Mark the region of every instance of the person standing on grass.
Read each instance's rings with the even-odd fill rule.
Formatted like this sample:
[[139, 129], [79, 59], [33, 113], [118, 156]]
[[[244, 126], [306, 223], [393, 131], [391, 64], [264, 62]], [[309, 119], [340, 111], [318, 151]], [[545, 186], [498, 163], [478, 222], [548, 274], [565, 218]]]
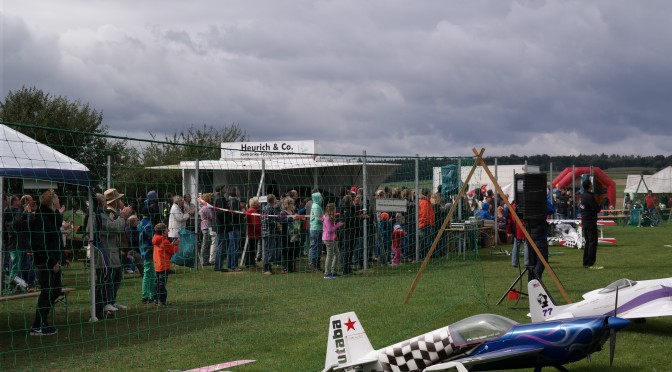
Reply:
[[296, 261], [298, 259], [300, 250], [300, 229], [301, 223], [300, 219], [296, 214], [296, 210], [295, 199], [289, 196], [282, 199], [282, 209], [279, 215], [280, 229], [278, 233], [279, 239], [278, 239], [282, 255], [283, 273], [291, 273], [295, 271]]
[[[102, 243], [108, 251], [110, 260], [107, 273], [109, 276], [106, 280], [108, 287], [106, 302], [105, 311], [127, 310], [127, 306], [117, 302], [117, 295], [123, 279], [123, 270], [121, 258], [121, 249], [128, 246], [125, 231], [127, 220], [130, 216], [132, 212], [131, 208], [125, 205], [121, 199], [125, 195], [119, 193], [115, 188], [104, 191], [104, 198], [108, 213], [102, 215], [102, 224], [100, 228], [100, 236]], [[102, 264], [96, 267], [105, 267]]]
[[214, 258], [211, 250], [210, 260], [214, 265], [214, 271], [227, 271], [224, 267], [224, 256], [227, 246], [228, 234], [226, 229], [228, 213], [225, 211], [229, 209], [228, 200], [228, 191], [227, 186], [223, 185], [215, 189], [215, 194], [213, 198], [213, 204], [215, 208], [214, 214], [213, 227], [217, 235], [216, 242], [216, 248]]
[[322, 221], [323, 229], [321, 238], [325, 245], [327, 254], [326, 253], [324, 278], [328, 279], [341, 276], [335, 272], [338, 266], [339, 252], [336, 231], [339, 227], [343, 226], [343, 222], [338, 222], [337, 224], [335, 217], [336, 207], [334, 203], [328, 203], [324, 211], [324, 215], [322, 217]]
[[595, 198], [592, 188], [592, 183], [589, 179], [585, 179], [582, 184], [584, 191], [582, 195], [579, 207], [581, 211], [582, 229], [583, 236], [585, 240], [583, 259], [583, 267], [593, 269], [602, 269], [602, 266], [595, 266], [597, 249], [598, 234], [597, 227], [598, 213], [600, 213], [601, 209]]
[[261, 233], [261, 228], [260, 203], [258, 197], [254, 197], [249, 200], [249, 209], [245, 212], [246, 222], [246, 230], [248, 241], [248, 245], [244, 260], [247, 268], [251, 270], [257, 270], [256, 259], [258, 256], [261, 261], [261, 246], [262, 242]]
[[53, 189], [49, 189], [40, 196], [40, 205], [36, 213], [35, 219], [31, 227], [30, 242], [38, 275], [38, 279], [41, 289], [38, 299], [35, 314], [35, 318], [30, 331], [30, 336], [41, 336], [57, 334], [57, 329], [48, 325], [48, 316], [53, 307], [55, 302], [61, 294], [62, 284], [62, 267], [68, 267], [70, 263], [65, 259], [63, 242], [60, 228], [63, 221], [62, 214], [65, 208], [60, 206], [58, 197]]
[[171, 242], [168, 237], [168, 229], [165, 224], [159, 223], [154, 228], [155, 233], [152, 239], [154, 267], [156, 275], [155, 286], [155, 292], [156, 296], [155, 303], [160, 306], [167, 306], [167, 282], [170, 266], [170, 258], [178, 251], [179, 243], [179, 238], [176, 238]]
[[320, 261], [322, 246], [323, 224], [322, 220], [323, 212], [322, 204], [323, 200], [322, 195], [318, 189], [314, 189], [311, 196], [312, 200], [310, 211], [310, 239], [309, 262], [310, 268], [316, 271], [320, 271]]
[[272, 257], [275, 257], [277, 246], [277, 233], [280, 227], [278, 219], [278, 211], [275, 206], [276, 202], [276, 198], [274, 194], [268, 194], [266, 202], [262, 208], [261, 219], [262, 254], [263, 268], [263, 273], [266, 275], [272, 275], [271, 264]]
[[143, 261], [142, 295], [142, 304], [150, 304], [155, 302], [155, 285], [156, 275], [154, 267], [153, 254], [153, 245], [152, 241], [154, 233], [154, 228], [152, 224], [151, 215], [148, 207], [144, 206], [141, 210], [142, 218], [138, 224], [140, 254]]
[[423, 188], [421, 196], [418, 201], [419, 217], [420, 250], [420, 260], [423, 260], [427, 254], [431, 246], [433, 237], [433, 231], [435, 224], [435, 213], [429, 198], [429, 189]]
[[392, 237], [392, 250], [393, 254], [392, 265], [400, 265], [402, 244], [405, 233], [400, 224], [396, 223], [393, 228]]
[[243, 213], [240, 209], [240, 200], [238, 196], [238, 191], [237, 187], [231, 187], [230, 190], [228, 202], [229, 208], [227, 219], [228, 223], [225, 229], [227, 232], [228, 244], [226, 264], [229, 271], [238, 272], [242, 270], [238, 267], [238, 251], [240, 243], [241, 231], [245, 223]]
[[211, 207], [212, 199], [212, 193], [207, 193], [202, 195], [200, 199], [201, 203], [199, 208], [200, 226], [202, 237], [202, 243], [200, 253], [201, 264], [203, 267], [211, 265], [211, 253], [216, 252], [216, 235], [212, 227], [214, 218], [214, 213]]
[[388, 264], [390, 260], [390, 250], [392, 242], [392, 223], [390, 220], [390, 215], [386, 212], [382, 212], [379, 216], [378, 230], [380, 238], [379, 255], [378, 260], [379, 264], [384, 265]]
[[185, 204], [183, 197], [179, 196], [173, 196], [173, 203], [170, 210], [170, 216], [168, 225], [169, 229], [168, 236], [170, 240], [179, 238], [179, 235], [181, 228], [186, 228], [189, 219], [191, 211], [189, 210], [190, 206]]

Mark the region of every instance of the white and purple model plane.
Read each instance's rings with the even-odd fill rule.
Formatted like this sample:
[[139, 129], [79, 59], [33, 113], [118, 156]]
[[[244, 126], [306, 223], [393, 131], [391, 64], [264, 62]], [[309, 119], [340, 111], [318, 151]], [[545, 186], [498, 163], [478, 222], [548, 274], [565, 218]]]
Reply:
[[539, 281], [533, 280], [528, 283], [530, 314], [533, 322], [537, 322], [591, 316], [616, 316], [626, 319], [638, 319], [651, 317], [672, 316], [672, 278], [659, 279], [636, 281], [628, 279], [620, 279], [603, 288], [596, 289], [583, 295], [584, 300], [576, 303], [565, 305], [557, 305]]

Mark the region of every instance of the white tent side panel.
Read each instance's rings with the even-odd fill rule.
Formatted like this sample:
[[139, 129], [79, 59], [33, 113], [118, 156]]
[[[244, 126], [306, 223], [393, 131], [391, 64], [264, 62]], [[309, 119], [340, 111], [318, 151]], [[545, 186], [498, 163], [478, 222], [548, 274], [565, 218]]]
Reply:
[[[503, 188], [514, 183], [514, 174], [531, 173], [540, 173], [540, 167], [531, 165], [496, 165], [487, 165], [493, 176], [497, 176], [497, 183]], [[496, 191], [493, 183], [490, 179], [482, 166], [477, 166], [469, 182], [469, 190], [482, 187], [480, 185], [487, 185], [486, 188]], [[441, 182], [441, 167], [433, 167], [433, 190], [437, 190]], [[470, 172], [473, 166], [462, 166], [461, 171], [461, 179], [464, 183]]]
[[665, 168], [658, 172], [652, 175], [646, 175], [642, 176], [638, 175], [628, 175], [626, 186], [624, 192], [632, 194], [636, 193], [643, 194], [650, 190], [655, 194], [659, 194], [663, 193], [668, 194], [672, 193], [672, 166]]

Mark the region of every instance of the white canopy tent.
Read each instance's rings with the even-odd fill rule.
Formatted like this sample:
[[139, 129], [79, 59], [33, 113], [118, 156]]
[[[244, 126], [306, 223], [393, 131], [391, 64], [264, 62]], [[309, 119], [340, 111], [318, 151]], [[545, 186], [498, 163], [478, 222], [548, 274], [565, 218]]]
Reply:
[[[213, 190], [203, 190], [201, 185], [197, 183], [198, 178], [197, 171], [213, 171], [213, 185], [231, 185], [269, 183], [274, 182], [284, 190], [289, 187], [305, 186], [318, 187], [336, 195], [336, 187], [356, 185], [360, 186], [364, 184], [363, 162], [357, 161], [334, 161], [309, 158], [299, 159], [280, 159], [249, 159], [244, 161], [222, 160], [211, 160], [195, 161], [183, 161], [176, 165], [152, 167], [148, 169], [166, 169], [181, 170], [183, 175], [183, 193], [195, 196], [200, 192], [208, 192]], [[376, 187], [386, 180], [399, 166], [398, 164], [382, 163], [367, 163], [367, 183], [369, 187]], [[291, 179], [286, 180], [280, 175], [286, 171], [292, 171]], [[329, 182], [323, 182], [325, 178], [329, 178]], [[279, 175], [274, 179], [274, 173]]]
[[[89, 187], [91, 182], [89, 169], [75, 160], [3, 124], [0, 124], [0, 198], [4, 198], [4, 178], [17, 178], [27, 181], [42, 181], [66, 183]], [[0, 276], [0, 288], [3, 288], [4, 272], [4, 254], [0, 254], [0, 268], [3, 268], [3, 272]], [[95, 281], [91, 280], [91, 293], [94, 293], [93, 286]], [[0, 253], [3, 249], [1, 239], [0, 241]], [[0, 224], [0, 235], [2, 232], [3, 224]], [[94, 299], [92, 298], [91, 304], [93, 309]]]
[[[540, 166], [522, 164], [520, 165], [496, 165], [489, 167], [494, 176], [497, 178], [497, 182], [508, 197], [509, 201], [513, 201], [515, 197], [513, 190], [513, 186], [515, 174], [530, 173], [540, 173]], [[470, 180], [468, 191], [480, 188], [484, 185], [489, 189], [496, 191], [494, 185], [485, 171], [482, 166], [477, 166]], [[433, 189], [436, 190], [441, 181], [441, 167], [433, 167]], [[473, 166], [461, 166], [460, 174], [462, 183], [466, 180]]]
[[628, 175], [626, 185], [624, 192], [629, 193], [632, 197], [636, 192], [641, 194], [646, 193], [650, 190], [655, 194], [672, 194], [672, 166], [669, 166], [652, 175]]
[[44, 180], [88, 186], [90, 182], [89, 169], [75, 160], [5, 125], [0, 125], [0, 177], [17, 178], [39, 180]]

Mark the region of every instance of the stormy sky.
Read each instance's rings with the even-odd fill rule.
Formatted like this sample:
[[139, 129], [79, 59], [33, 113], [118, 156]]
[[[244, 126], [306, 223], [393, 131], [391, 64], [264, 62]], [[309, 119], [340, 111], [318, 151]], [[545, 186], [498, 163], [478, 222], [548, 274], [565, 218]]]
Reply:
[[319, 153], [389, 155], [470, 156], [472, 147], [485, 147], [486, 155], [581, 154], [669, 155], [672, 144], [672, 26], [672, 1], [663, 0], [469, 0], [377, 0], [297, 0], [101, 1], [97, 0], [21, 1], [5, 0], [0, 10], [2, 41], [1, 96], [25, 86], [88, 103], [101, 112], [112, 134], [149, 139], [149, 131], [162, 138], [194, 125], [226, 126], [235, 123], [254, 141], [317, 139]]

